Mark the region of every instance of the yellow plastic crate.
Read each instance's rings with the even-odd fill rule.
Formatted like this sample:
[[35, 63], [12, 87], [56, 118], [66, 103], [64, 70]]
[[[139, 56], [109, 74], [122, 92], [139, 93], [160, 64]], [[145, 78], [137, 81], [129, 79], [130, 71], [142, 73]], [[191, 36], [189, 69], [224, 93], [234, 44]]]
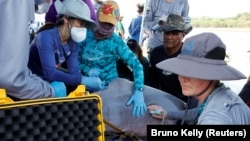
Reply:
[[40, 140], [49, 141], [47, 140], [54, 141], [62, 140], [73, 141], [105, 141], [104, 134], [105, 129], [103, 120], [102, 103], [100, 96], [96, 94], [90, 94], [85, 91], [85, 85], [79, 85], [77, 89], [64, 98], [51, 98], [43, 99], [27, 100], [15, 102], [11, 98], [6, 97], [6, 93], [4, 89], [0, 89], [0, 139], [6, 141], [19, 141], [23, 140], [28, 141], [35, 141]]

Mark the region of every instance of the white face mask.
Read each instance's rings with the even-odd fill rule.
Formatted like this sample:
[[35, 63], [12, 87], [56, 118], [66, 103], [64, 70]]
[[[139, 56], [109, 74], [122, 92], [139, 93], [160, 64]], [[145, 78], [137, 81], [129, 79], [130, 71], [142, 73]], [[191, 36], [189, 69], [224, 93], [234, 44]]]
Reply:
[[38, 5], [38, 8], [35, 12], [38, 14], [42, 14], [47, 13], [49, 9], [52, 4], [52, 0], [50, 0], [50, 2], [49, 3], [45, 2], [41, 4]]
[[71, 36], [72, 39], [77, 42], [81, 42], [85, 40], [87, 32], [87, 29], [82, 27], [72, 27], [70, 32]]

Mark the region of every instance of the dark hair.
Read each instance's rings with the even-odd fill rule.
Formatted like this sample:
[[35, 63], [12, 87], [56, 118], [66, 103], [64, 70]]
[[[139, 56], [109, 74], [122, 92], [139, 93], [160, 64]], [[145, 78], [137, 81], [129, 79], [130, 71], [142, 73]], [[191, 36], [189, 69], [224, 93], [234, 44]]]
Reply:
[[48, 22], [43, 25], [37, 32], [38, 33], [43, 31], [46, 30], [54, 28], [56, 26], [62, 25], [64, 23], [63, 19], [64, 15], [59, 15], [57, 20], [56, 23], [52, 23]]
[[143, 4], [138, 3], [136, 4], [137, 8], [137, 12], [140, 13], [142, 13], [144, 9], [144, 4], [142, 3]]
[[138, 42], [134, 39], [129, 39], [127, 42], [128, 47], [136, 54], [138, 55], [138, 58], [140, 62], [143, 62], [144, 58], [142, 50]]
[[64, 25], [63, 24], [64, 22], [63, 17], [65, 17], [69, 20], [73, 20], [77, 18], [71, 17], [70, 17], [63, 15], [58, 15], [58, 17], [56, 21], [56, 23], [49, 23], [51, 22], [44, 23], [46, 24], [42, 26], [37, 32], [38, 33], [42, 31], [54, 28], [56, 26]]

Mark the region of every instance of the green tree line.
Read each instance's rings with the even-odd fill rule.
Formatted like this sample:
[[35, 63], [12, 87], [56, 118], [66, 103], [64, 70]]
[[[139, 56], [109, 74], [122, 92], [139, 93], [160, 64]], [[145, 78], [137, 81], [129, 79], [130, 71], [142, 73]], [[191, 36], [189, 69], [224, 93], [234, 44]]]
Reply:
[[207, 17], [191, 18], [191, 25], [194, 27], [203, 27], [224, 28], [250, 28], [250, 13], [244, 12], [246, 13], [241, 13], [233, 17], [227, 18], [213, 18]]

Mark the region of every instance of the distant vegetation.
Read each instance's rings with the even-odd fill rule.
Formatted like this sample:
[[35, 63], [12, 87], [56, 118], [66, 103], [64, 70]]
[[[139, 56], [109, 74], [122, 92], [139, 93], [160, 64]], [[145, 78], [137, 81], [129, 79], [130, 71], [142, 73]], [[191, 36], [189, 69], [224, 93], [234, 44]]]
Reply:
[[192, 26], [195, 27], [205, 27], [210, 28], [208, 27], [219, 28], [250, 28], [250, 13], [241, 13], [234, 17], [226, 18], [214, 18], [206, 17], [192, 18], [191, 23]]

